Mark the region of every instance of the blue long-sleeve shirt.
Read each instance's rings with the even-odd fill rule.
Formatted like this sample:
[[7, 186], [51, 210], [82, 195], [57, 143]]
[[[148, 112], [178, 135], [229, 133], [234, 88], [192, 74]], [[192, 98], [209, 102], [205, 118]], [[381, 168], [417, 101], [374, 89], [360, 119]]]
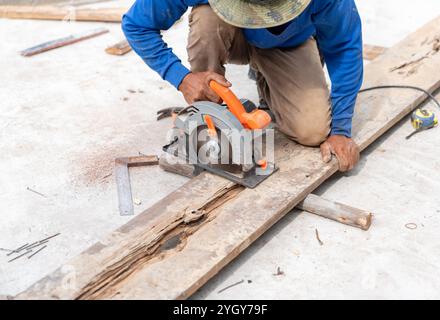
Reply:
[[[332, 134], [351, 136], [352, 119], [357, 95], [363, 80], [362, 38], [361, 21], [354, 0], [313, 0], [303, 13], [289, 23], [282, 33], [278, 35], [272, 33], [266, 29], [243, 29], [244, 36], [250, 44], [259, 48], [287, 48], [299, 46], [312, 36], [316, 37], [321, 51], [324, 56], [332, 83], [331, 97], [332, 101]], [[185, 77], [190, 72], [162, 39], [161, 30], [167, 30], [191, 7], [201, 4], [207, 4], [208, 0], [137, 0], [123, 18], [122, 27], [128, 41], [135, 52], [153, 69], [159, 73], [162, 78], [168, 81], [177, 88]]]

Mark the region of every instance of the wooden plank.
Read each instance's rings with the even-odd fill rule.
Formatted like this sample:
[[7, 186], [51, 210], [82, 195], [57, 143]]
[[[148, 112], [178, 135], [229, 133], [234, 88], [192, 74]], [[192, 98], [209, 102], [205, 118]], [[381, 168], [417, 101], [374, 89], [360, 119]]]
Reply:
[[[219, 177], [204, 173], [191, 180], [181, 188], [156, 204], [61, 268], [35, 284], [16, 298], [22, 299], [125, 299], [183, 299], [191, 295], [297, 205], [320, 184], [337, 171], [337, 164], [335, 160], [327, 164], [323, 163], [318, 149], [300, 146], [279, 135], [276, 142], [276, 160], [280, 170], [255, 189], [244, 189]], [[440, 87], [439, 75], [431, 71], [440, 69], [440, 53], [436, 46], [440, 40], [440, 17], [414, 33], [367, 66], [365, 71], [365, 86], [398, 84], [420, 86], [432, 92]], [[427, 98], [419, 92], [408, 90], [384, 90], [362, 94], [358, 100], [354, 121], [353, 137], [363, 150]], [[424, 59], [416, 58], [423, 53]]]
[[132, 50], [127, 40], [123, 40], [119, 42], [106, 48], [106, 53], [113, 55], [118, 55], [120, 56], [125, 54], [131, 51]]
[[128, 9], [127, 7], [111, 8], [76, 8], [71, 6], [67, 7], [49, 6], [10, 6], [4, 5], [0, 7], [0, 18], [21, 19], [57, 20], [82, 21], [107, 22], [121, 22], [122, 17]]
[[316, 195], [310, 194], [302, 202], [298, 204], [297, 208], [338, 222], [365, 230], [369, 229], [371, 225], [373, 214], [370, 212], [342, 204], [337, 202], [333, 202], [322, 198]]
[[363, 55], [365, 60], [369, 60], [370, 61], [375, 59], [386, 52], [387, 48], [379, 46], [364, 44], [363, 49]]
[[109, 30], [105, 28], [100, 28], [92, 30], [76, 35], [72, 35], [62, 38], [46, 42], [24, 50], [19, 53], [23, 56], [28, 57], [44, 52], [65, 46], [69, 45], [101, 35], [109, 32]]
[[[368, 230], [371, 225], [373, 216], [371, 212], [370, 212], [342, 204], [337, 202], [333, 202], [322, 198], [316, 195], [309, 194], [302, 202], [298, 204], [297, 208], [305, 211], [314, 214], [348, 225], [359, 228], [363, 230]], [[183, 163], [178, 163], [173, 155], [165, 153], [160, 158], [159, 165], [163, 170], [190, 178], [197, 176], [201, 172], [196, 172], [196, 169], [194, 165]]]
[[68, 1], [58, 2], [57, 1], [56, 6], [60, 7], [65, 6], [73, 6], [75, 7], [82, 6], [104, 2], [108, 2], [110, 0], [75, 0], [73, 3], [72, 0], [66, 0]]

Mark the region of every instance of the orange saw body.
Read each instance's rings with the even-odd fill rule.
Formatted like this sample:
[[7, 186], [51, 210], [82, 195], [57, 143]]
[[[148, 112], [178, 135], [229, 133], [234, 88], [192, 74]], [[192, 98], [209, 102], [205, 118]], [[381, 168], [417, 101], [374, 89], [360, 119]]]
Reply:
[[188, 114], [186, 118], [176, 117], [175, 122], [176, 133], [169, 144], [164, 147], [165, 151], [171, 153], [197, 167], [228, 179], [249, 188], [254, 188], [277, 170], [275, 164], [267, 160], [267, 155], [263, 151], [264, 142], [268, 143], [268, 130], [272, 122], [270, 115], [266, 112], [257, 108], [250, 100], [241, 100], [229, 89], [214, 81], [210, 81], [210, 88], [224, 101], [223, 105], [207, 101], [196, 102], [191, 106], [187, 108]]

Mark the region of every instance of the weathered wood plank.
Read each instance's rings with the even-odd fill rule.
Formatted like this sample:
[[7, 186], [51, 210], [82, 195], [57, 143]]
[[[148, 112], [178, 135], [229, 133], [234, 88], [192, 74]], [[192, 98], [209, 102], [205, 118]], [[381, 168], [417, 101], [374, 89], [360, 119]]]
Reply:
[[122, 16], [129, 9], [124, 7], [118, 8], [76, 8], [71, 6], [67, 7], [49, 6], [14, 6], [2, 5], [0, 8], [0, 18], [21, 19], [55, 20], [82, 21], [107, 22], [121, 22]]
[[[365, 230], [368, 230], [372, 222], [372, 213], [336, 202], [333, 202], [322, 198], [316, 195], [309, 194], [296, 208], [345, 224]], [[164, 153], [161, 157], [159, 162], [160, 166], [163, 170], [187, 177], [192, 178], [198, 174], [194, 165], [183, 163], [179, 163], [175, 160], [174, 156]]]
[[[81, 299], [125, 298], [138, 299], [186, 299], [223, 268], [337, 170], [336, 160], [325, 165], [321, 160], [319, 150], [297, 145], [278, 135], [276, 146], [276, 160], [280, 170], [255, 189], [243, 189], [221, 178], [204, 173], [190, 181], [185, 185], [79, 256], [70, 261], [67, 266], [46, 277], [18, 296], [18, 298]], [[408, 84], [422, 87], [432, 92], [440, 87], [440, 77], [433, 71], [440, 69], [440, 53], [438, 49], [440, 34], [440, 17], [414, 33], [367, 66], [365, 76], [365, 87], [387, 84]], [[406, 90], [385, 90], [362, 94], [358, 100], [354, 122], [354, 138], [363, 150], [427, 98], [418, 92]], [[66, 285], [66, 278], [75, 274], [75, 285]]]

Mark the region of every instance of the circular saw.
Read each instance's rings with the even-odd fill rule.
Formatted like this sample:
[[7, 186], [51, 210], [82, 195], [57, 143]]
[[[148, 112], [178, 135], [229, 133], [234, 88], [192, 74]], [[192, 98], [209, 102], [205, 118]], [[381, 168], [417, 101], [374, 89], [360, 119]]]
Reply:
[[[267, 141], [267, 131], [272, 121], [268, 113], [259, 109], [249, 100], [241, 100], [229, 89], [212, 80], [209, 87], [224, 101], [223, 105], [207, 101], [196, 102], [191, 106], [184, 109], [175, 117], [173, 135], [167, 145], [163, 149], [193, 165], [201, 170], [205, 170], [228, 179], [249, 188], [254, 188], [277, 170], [275, 164], [267, 160], [269, 156], [264, 152], [266, 143], [274, 143]], [[185, 112], [186, 118], [181, 117]]]

